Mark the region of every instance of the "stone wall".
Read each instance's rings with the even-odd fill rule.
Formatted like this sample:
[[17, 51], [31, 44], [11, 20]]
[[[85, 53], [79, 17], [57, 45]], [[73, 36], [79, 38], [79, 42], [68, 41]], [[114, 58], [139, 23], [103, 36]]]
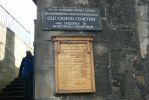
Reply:
[[25, 56], [25, 52], [26, 50], [30, 50], [31, 49], [30, 46], [25, 43], [17, 36], [16, 36], [14, 32], [13, 32], [5, 26], [2, 24], [0, 24], [0, 92], [2, 88], [3, 88], [18, 75], [18, 69], [19, 69], [22, 58]]
[[[141, 38], [138, 36], [139, 30], [141, 26], [139, 26], [140, 23], [138, 22], [140, 17], [136, 14], [137, 1], [133, 0], [37, 0], [37, 4], [38, 10], [37, 15], [37, 19], [35, 22], [35, 100], [143, 100], [145, 92], [142, 96], [140, 88], [136, 79], [136, 75], [142, 75], [143, 71], [141, 69], [142, 49], [140, 49], [140, 42]], [[94, 58], [94, 62], [96, 86], [96, 93], [90, 94], [73, 94], [59, 95], [55, 95], [54, 87], [54, 67], [55, 69], [54, 62], [54, 49], [52, 39], [50, 38], [55, 35], [80, 35], [78, 36], [87, 35], [94, 35], [93, 48]], [[98, 8], [101, 10], [102, 32], [92, 31], [43, 31], [41, 27], [42, 7], [69, 7]]]
[[136, 3], [136, 11], [137, 23], [137, 27], [139, 39], [140, 44], [141, 60], [137, 62], [141, 63], [140, 64], [142, 68], [142, 76], [143, 74], [145, 79], [144, 82], [145, 80], [144, 85], [144, 89], [142, 90], [143, 92], [142, 96], [146, 97], [144, 98], [148, 97], [149, 93], [149, 75], [148, 71], [149, 71], [148, 67], [149, 63], [148, 64], [149, 56], [149, 36], [148, 38], [149, 34], [149, 0], [138, 0]]

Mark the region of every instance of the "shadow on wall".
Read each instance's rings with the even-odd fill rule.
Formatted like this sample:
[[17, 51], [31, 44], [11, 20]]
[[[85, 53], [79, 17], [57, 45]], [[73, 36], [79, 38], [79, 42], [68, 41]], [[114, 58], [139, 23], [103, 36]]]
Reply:
[[5, 32], [6, 33], [4, 33], [0, 31], [1, 32], [0, 34], [1, 38], [6, 39], [5, 42], [6, 43], [2, 43], [0, 40], [1, 44], [0, 47], [0, 51], [1, 55], [0, 56], [4, 55], [4, 57], [1, 61], [0, 59], [0, 92], [2, 88], [3, 88], [11, 81], [15, 78], [18, 72], [18, 68], [16, 68], [15, 63], [15, 58], [14, 54], [15, 48], [15, 35], [11, 30], [7, 28]]

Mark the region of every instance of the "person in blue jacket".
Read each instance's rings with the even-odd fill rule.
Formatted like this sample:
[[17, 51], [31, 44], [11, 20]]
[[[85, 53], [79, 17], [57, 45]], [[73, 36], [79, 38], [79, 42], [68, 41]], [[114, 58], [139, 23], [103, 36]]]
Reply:
[[32, 79], [33, 75], [33, 56], [31, 52], [30, 51], [26, 51], [26, 55], [22, 60], [20, 67], [19, 73], [19, 77], [22, 77], [26, 79]]
[[32, 89], [33, 88], [29, 89], [30, 82], [31, 83], [31, 87], [33, 87], [32, 85], [33, 77], [33, 59], [34, 61], [33, 57], [34, 58], [31, 52], [30, 51], [26, 51], [26, 56], [23, 58], [20, 66], [19, 75], [18, 77], [22, 77], [25, 83], [25, 94], [26, 100], [28, 100], [29, 96], [29, 94], [28, 96], [29, 90], [33, 91], [32, 90]]

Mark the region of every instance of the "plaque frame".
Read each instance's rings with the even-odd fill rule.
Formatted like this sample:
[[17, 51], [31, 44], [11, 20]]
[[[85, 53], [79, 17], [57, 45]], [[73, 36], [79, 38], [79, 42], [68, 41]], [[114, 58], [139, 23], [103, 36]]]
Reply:
[[[55, 93], [57, 94], [61, 94], [76, 93], [92, 93], [96, 92], [95, 86], [95, 82], [94, 67], [92, 46], [93, 36], [53, 36], [52, 39], [54, 41], [55, 53]], [[66, 90], [65, 89], [61, 90], [59, 88], [59, 84], [60, 84], [62, 83], [59, 83], [59, 81], [58, 70], [59, 72], [58, 67], [59, 69], [58, 62], [58, 55], [61, 51], [60, 50], [60, 46], [61, 42], [63, 44], [86, 44], [87, 46], [87, 53], [90, 54], [90, 61], [91, 67], [90, 65], [91, 72], [90, 74], [91, 78], [90, 82], [92, 86], [91, 87], [90, 89], [80, 89], [72, 90], [74, 89]]]

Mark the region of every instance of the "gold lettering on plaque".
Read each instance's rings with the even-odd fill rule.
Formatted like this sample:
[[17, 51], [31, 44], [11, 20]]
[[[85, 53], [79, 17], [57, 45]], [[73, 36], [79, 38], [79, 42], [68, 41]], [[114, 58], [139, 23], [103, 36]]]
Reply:
[[[91, 48], [92, 46], [91, 42], [86, 40], [87, 41], [79, 40], [77, 42], [77, 38], [82, 38], [80, 37], [75, 37], [75, 41], [74, 38], [70, 37], [65, 37], [65, 42], [61, 40], [62, 41], [56, 41], [55, 43], [56, 51], [56, 76], [56, 93], [74, 93], [91, 92], [95, 92], [95, 88], [93, 62], [92, 52]], [[89, 37], [83, 37], [86, 38], [91, 38]], [[67, 42], [67, 38], [69, 39], [68, 41]], [[70, 38], [72, 38], [72, 40], [71, 41]], [[60, 38], [59, 35], [58, 37]], [[62, 36], [61, 38], [63, 38]]]

